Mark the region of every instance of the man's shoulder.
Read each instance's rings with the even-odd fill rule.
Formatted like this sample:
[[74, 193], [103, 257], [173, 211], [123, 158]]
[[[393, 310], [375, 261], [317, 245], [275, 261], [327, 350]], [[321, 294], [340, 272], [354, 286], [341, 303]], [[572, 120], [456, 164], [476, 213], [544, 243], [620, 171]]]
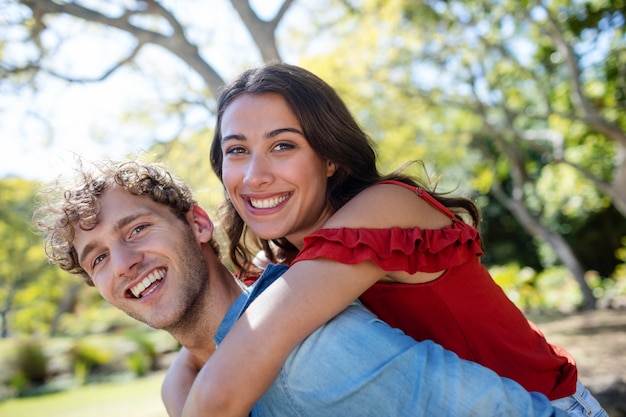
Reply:
[[259, 278], [249, 287], [251, 294], [258, 294], [262, 293], [265, 289], [279, 278], [288, 270], [288, 266], [283, 264], [268, 264], [263, 272]]
[[269, 264], [260, 277], [237, 298], [226, 313], [224, 318], [217, 331], [214, 340], [218, 346], [237, 320], [254, 300], [266, 289], [281, 276], [289, 268], [285, 265]]

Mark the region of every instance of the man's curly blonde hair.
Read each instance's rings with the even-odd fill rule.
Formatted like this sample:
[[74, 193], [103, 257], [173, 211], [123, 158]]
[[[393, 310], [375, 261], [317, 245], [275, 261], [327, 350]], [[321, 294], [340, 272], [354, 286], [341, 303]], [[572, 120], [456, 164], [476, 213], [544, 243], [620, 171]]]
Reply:
[[[181, 180], [171, 174], [160, 164], [137, 161], [103, 161], [90, 164], [90, 170], [82, 163], [75, 169], [76, 175], [70, 180], [58, 180], [50, 184], [40, 192], [32, 222], [44, 238], [44, 246], [47, 257], [62, 269], [71, 273], [81, 275], [88, 285], [93, 286], [93, 282], [84, 269], [80, 266], [74, 245], [75, 227], [90, 231], [97, 225], [101, 199], [105, 191], [113, 186], [117, 186], [135, 195], [144, 195], [156, 202], [169, 207], [175, 215], [187, 224], [186, 215], [196, 202], [189, 187]], [[209, 244], [219, 258], [219, 245], [212, 238]]]

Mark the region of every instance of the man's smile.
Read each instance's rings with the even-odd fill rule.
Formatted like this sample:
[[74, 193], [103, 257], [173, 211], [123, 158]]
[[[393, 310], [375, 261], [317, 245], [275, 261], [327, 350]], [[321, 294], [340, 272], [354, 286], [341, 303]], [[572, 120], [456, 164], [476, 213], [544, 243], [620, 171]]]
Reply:
[[153, 291], [156, 287], [154, 283], [163, 279], [166, 273], [166, 269], [162, 268], [152, 272], [140, 282], [134, 286], [129, 290], [135, 298], [141, 298], [147, 295]]

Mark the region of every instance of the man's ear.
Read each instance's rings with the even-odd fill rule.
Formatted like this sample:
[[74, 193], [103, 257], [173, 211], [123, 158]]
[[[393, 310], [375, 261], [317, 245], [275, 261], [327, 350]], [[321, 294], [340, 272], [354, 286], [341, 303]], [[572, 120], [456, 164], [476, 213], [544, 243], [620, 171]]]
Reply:
[[197, 205], [194, 205], [187, 215], [190, 224], [193, 232], [197, 239], [201, 243], [205, 243], [209, 241], [212, 237], [214, 226], [209, 216], [204, 209]]

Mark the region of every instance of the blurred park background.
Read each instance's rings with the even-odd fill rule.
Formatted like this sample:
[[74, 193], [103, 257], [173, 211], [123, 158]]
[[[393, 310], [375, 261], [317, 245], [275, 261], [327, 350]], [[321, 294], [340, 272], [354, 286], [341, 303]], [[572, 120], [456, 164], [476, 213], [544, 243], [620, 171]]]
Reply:
[[[424, 162], [411, 173], [437, 181], [439, 189], [470, 197], [483, 209], [484, 262], [510, 297], [530, 317], [553, 331], [569, 328], [561, 320], [574, 319], [602, 344], [622, 343], [615, 352], [579, 350], [581, 355], [598, 355], [597, 361], [616, 360], [606, 372], [612, 375], [594, 390], [626, 397], [626, 134], [626, 4], [624, 0], [461, 1], [449, 0], [180, 0], [176, 1], [98, 0], [0, 0], [0, 353], [0, 416], [60, 415], [100, 416], [165, 417], [158, 395], [160, 379], [179, 345], [166, 334], [144, 327], [111, 308], [77, 278], [49, 266], [29, 220], [40, 184], [70, 170], [76, 155], [92, 159], [135, 157], [163, 162], [192, 185], [201, 204], [211, 210], [224, 196], [210, 168], [208, 156], [214, 121], [215, 100], [221, 85], [245, 68], [276, 59], [307, 68], [333, 85], [377, 144], [381, 171], [390, 172], [413, 158]], [[563, 346], [577, 354], [567, 343], [588, 343], [583, 339], [563, 339]], [[611, 416], [626, 415], [624, 403], [612, 410]], [[590, 357], [578, 357], [579, 362], [592, 363]], [[80, 393], [80, 397], [50, 397]]]

